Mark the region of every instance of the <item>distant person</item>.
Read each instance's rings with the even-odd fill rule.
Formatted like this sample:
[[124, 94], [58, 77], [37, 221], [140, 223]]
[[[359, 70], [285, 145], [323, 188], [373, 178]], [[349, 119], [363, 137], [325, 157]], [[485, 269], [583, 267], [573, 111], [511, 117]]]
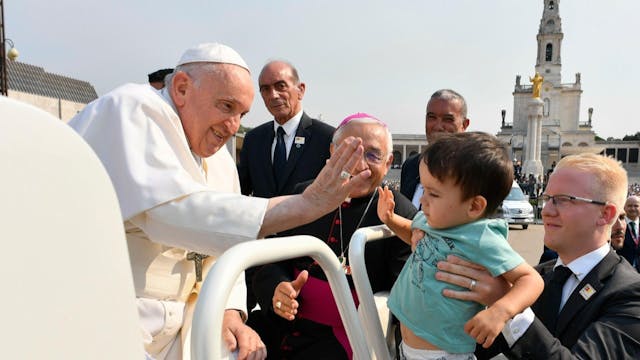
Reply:
[[618, 252], [623, 256], [640, 272], [640, 250], [638, 234], [640, 215], [640, 197], [632, 195], [627, 198], [625, 204], [624, 208], [626, 215], [626, 222], [627, 224], [623, 248]]
[[173, 73], [174, 69], [168, 68], [166, 69], [161, 69], [149, 74], [148, 75], [148, 81], [151, 86], [158, 90], [159, 90], [165, 87], [165, 80], [166, 76], [172, 73]]
[[528, 178], [527, 187], [527, 193], [531, 199], [536, 197], [535, 192], [537, 182], [534, 174], [529, 174]]
[[[505, 220], [490, 218], [511, 189], [513, 181], [513, 167], [504, 144], [489, 134], [469, 132], [441, 136], [429, 145], [422, 154], [420, 166], [420, 181], [425, 191], [421, 198], [422, 210], [411, 220], [393, 213], [394, 198], [388, 189], [381, 190], [378, 212], [380, 218], [406, 242], [412, 243], [414, 251], [407, 261], [391, 291], [388, 302], [389, 310], [400, 320], [402, 339], [400, 359], [473, 359], [476, 342], [488, 348], [509, 319], [534, 303], [543, 288], [542, 279], [507, 242], [508, 225]], [[447, 286], [434, 278], [437, 262], [445, 260], [451, 254], [463, 257], [484, 266], [495, 276], [501, 276], [514, 285], [510, 291], [487, 308], [477, 303], [464, 302], [443, 298], [440, 293]], [[471, 280], [465, 287], [472, 290], [477, 284]]]
[[[476, 354], [479, 359], [488, 359], [501, 352], [513, 359], [640, 359], [640, 274], [610, 247], [611, 227], [622, 210], [627, 190], [627, 173], [616, 160], [593, 154], [584, 154], [566, 156], [558, 162], [543, 196], [547, 200], [542, 214], [545, 228], [544, 243], [560, 255], [557, 259], [536, 266], [546, 282], [542, 294], [531, 308], [515, 316], [502, 331], [502, 335], [487, 352], [477, 349]], [[509, 288], [499, 279], [460, 259], [451, 258], [438, 264], [437, 279], [455, 284], [467, 284], [472, 280], [476, 281], [475, 291], [459, 291], [445, 290], [442, 294], [456, 299], [474, 301], [490, 305]]]
[[[334, 360], [351, 358], [352, 351], [335, 302], [324, 272], [310, 257], [304, 257], [267, 265], [256, 273], [253, 285], [266, 321], [258, 331], [267, 345], [269, 357], [280, 359], [329, 359]], [[318, 220], [286, 232], [281, 235], [311, 235], [325, 241], [342, 263], [351, 284], [348, 250], [352, 235], [358, 228], [382, 224], [376, 213], [378, 199], [376, 188], [380, 186], [393, 161], [391, 133], [384, 123], [368, 114], [358, 113], [344, 119], [333, 136], [332, 152], [341, 140], [349, 136], [362, 137], [365, 153], [355, 172], [370, 170], [372, 175], [366, 185], [351, 192], [343, 204]], [[373, 292], [390, 290], [410, 251], [410, 247], [394, 237], [367, 244], [365, 254], [368, 275]], [[417, 211], [406, 198], [397, 193], [398, 197], [394, 210], [403, 216], [412, 217]], [[298, 191], [303, 189], [309, 184], [300, 184]]]
[[522, 173], [522, 169], [521, 162], [519, 161], [517, 161], [514, 166], [514, 172], [515, 179], [519, 184], [521, 181]]
[[[436, 91], [432, 94], [426, 106], [425, 129], [427, 141], [429, 143], [433, 142], [437, 134], [442, 133], [453, 133], [464, 132], [469, 125], [470, 121], [467, 117], [467, 104], [464, 98], [458, 93], [452, 90], [446, 89]], [[417, 209], [420, 205], [420, 200], [423, 190], [419, 180], [419, 153], [403, 161], [401, 172], [400, 192], [411, 201]]]
[[[302, 100], [306, 89], [306, 84], [300, 80], [298, 72], [294, 66], [284, 61], [271, 61], [263, 67], [258, 80], [260, 93], [267, 110], [275, 118], [247, 132], [244, 138], [238, 169], [241, 190], [244, 195], [251, 195], [259, 197], [270, 197], [291, 194], [296, 184], [314, 179], [323, 167], [330, 155], [329, 149], [334, 128], [319, 120], [309, 117], [303, 110]], [[251, 268], [246, 271], [248, 291], [247, 297], [249, 310], [256, 306], [255, 298], [251, 290], [251, 281], [255, 268]]]

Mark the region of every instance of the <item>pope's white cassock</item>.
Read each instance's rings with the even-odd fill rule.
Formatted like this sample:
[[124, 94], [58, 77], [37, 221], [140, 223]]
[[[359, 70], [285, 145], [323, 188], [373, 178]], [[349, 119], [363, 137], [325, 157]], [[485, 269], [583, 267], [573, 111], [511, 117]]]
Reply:
[[[214, 258], [236, 243], [257, 238], [269, 200], [240, 196], [236, 166], [225, 147], [205, 161], [191, 152], [182, 125], [172, 101], [166, 90], [158, 91], [147, 85], [128, 84], [114, 90], [90, 104], [69, 123], [91, 146], [103, 163], [116, 190], [125, 227], [142, 329], [146, 351], [156, 359], [182, 359], [182, 345], [186, 332], [181, 330], [183, 323], [190, 324], [189, 318], [197, 291], [194, 262], [185, 259], [189, 250], [212, 256], [206, 260]], [[245, 311], [245, 286], [243, 273], [238, 280], [227, 307]], [[185, 347], [185, 359], [189, 355]]]

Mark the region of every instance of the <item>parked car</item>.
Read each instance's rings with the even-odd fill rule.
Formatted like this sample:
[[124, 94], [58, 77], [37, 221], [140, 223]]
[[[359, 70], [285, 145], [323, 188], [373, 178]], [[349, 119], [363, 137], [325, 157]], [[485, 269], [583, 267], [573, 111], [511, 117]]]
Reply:
[[527, 229], [529, 224], [534, 223], [534, 210], [532, 205], [530, 204], [528, 195], [526, 196], [516, 181], [514, 181], [510, 192], [498, 209], [497, 217], [504, 218], [510, 224], [522, 225], [522, 229]]

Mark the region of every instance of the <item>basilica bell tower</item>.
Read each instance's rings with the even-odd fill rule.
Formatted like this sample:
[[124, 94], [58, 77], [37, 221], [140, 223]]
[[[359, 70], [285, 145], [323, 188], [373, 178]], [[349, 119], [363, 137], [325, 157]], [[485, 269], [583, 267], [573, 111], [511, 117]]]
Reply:
[[[508, 122], [503, 112], [501, 131], [496, 136], [511, 145], [513, 162], [521, 162], [525, 173], [536, 175], [545, 174], [552, 165], [566, 155], [585, 152], [599, 153], [601, 149], [595, 147], [595, 135], [591, 127], [591, 118], [586, 122], [580, 122], [580, 101], [582, 92], [581, 73], [576, 73], [574, 82], [563, 83], [561, 75], [561, 53], [563, 36], [559, 6], [560, 0], [539, 0], [543, 4], [542, 15], [536, 37], [537, 53], [534, 73], [530, 70], [516, 76], [513, 92], [513, 122]], [[538, 79], [538, 86], [533, 86], [534, 79]]]
[[544, 0], [544, 8], [537, 36], [537, 49], [536, 72], [543, 76], [545, 80], [556, 86], [561, 84], [561, 49], [563, 37], [561, 23], [561, 19], [559, 15], [559, 4], [560, 0]]

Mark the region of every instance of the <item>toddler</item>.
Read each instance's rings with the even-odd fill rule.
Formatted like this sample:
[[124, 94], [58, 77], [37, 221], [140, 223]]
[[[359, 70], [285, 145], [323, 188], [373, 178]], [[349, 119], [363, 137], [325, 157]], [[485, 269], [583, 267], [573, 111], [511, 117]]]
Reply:
[[[391, 291], [388, 303], [391, 312], [400, 320], [402, 337], [401, 352], [405, 359], [474, 359], [475, 342], [489, 347], [509, 319], [534, 303], [544, 288], [543, 281], [536, 271], [529, 265], [507, 243], [508, 224], [502, 219], [494, 219], [490, 217], [510, 191], [513, 180], [513, 167], [504, 144], [489, 134], [474, 132], [444, 134], [426, 148], [422, 155], [419, 172], [424, 192], [420, 200], [421, 208], [412, 221], [393, 214], [394, 200], [389, 188], [379, 189], [378, 216], [404, 241], [412, 244], [413, 252], [407, 261]], [[453, 286], [436, 280], [437, 262], [445, 260], [450, 253], [483, 266], [494, 276], [502, 276], [513, 285], [509, 292], [488, 307], [472, 302], [446, 298], [442, 294], [443, 288]], [[473, 280], [468, 287], [471, 291], [475, 284]]]

